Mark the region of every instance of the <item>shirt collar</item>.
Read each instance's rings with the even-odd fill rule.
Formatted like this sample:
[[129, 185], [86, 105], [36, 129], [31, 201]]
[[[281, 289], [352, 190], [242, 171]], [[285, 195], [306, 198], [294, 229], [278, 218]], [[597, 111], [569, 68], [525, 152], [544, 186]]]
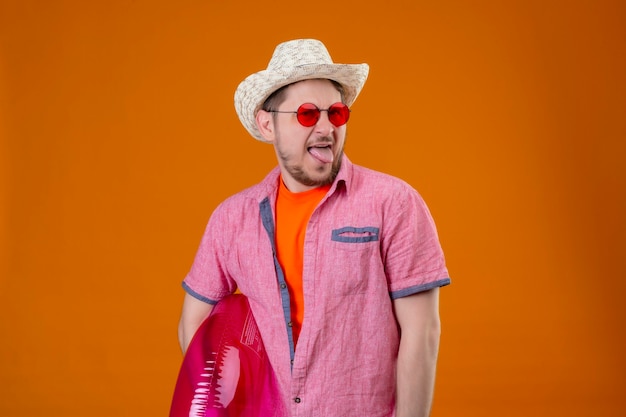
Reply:
[[[343, 189], [348, 195], [353, 173], [353, 164], [345, 154], [342, 157], [342, 163], [336, 178], [327, 195], [331, 195]], [[280, 169], [278, 165], [260, 182], [260, 193], [257, 197], [259, 202], [269, 196], [272, 202], [275, 199], [278, 189], [280, 174]]]

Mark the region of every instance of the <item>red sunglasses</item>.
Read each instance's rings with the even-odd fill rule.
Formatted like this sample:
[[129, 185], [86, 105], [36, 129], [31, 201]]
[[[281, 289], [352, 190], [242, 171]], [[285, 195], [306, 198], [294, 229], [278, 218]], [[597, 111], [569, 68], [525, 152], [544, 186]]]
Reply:
[[347, 123], [350, 115], [350, 109], [343, 103], [339, 102], [333, 104], [327, 109], [320, 109], [315, 105], [311, 103], [305, 103], [300, 106], [297, 111], [284, 111], [270, 110], [271, 113], [292, 113], [297, 115], [297, 120], [302, 126], [309, 127], [314, 126], [319, 120], [322, 111], [326, 111], [330, 122], [337, 127], [339, 127]]

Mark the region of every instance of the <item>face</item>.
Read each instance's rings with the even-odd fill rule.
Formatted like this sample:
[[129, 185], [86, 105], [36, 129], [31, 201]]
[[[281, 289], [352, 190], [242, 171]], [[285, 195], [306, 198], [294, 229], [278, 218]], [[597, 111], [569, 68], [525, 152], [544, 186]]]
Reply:
[[[293, 192], [300, 192], [333, 182], [339, 169], [346, 135], [346, 125], [336, 127], [329, 121], [327, 112], [321, 112], [318, 122], [310, 127], [301, 126], [294, 113], [269, 113], [261, 110], [257, 116], [257, 124], [265, 139], [273, 143], [284, 182], [288, 189]], [[285, 90], [285, 101], [275, 110], [284, 111], [294, 111], [304, 103], [312, 103], [320, 109], [328, 109], [330, 105], [341, 101], [341, 94], [329, 80], [306, 80], [291, 85]]]

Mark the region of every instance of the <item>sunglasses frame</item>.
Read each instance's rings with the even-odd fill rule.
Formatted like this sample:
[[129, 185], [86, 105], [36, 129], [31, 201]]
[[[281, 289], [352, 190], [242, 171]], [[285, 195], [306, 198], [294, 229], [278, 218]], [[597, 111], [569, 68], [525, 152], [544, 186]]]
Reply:
[[[321, 116], [321, 112], [326, 111], [328, 115], [329, 120], [336, 128], [344, 125], [349, 121], [351, 110], [345, 103], [339, 102], [332, 104], [326, 109], [321, 109], [312, 103], [304, 103], [298, 107], [298, 110], [294, 111], [287, 111], [269, 110], [270, 113], [279, 113], [296, 114], [298, 122], [305, 127], [311, 127], [318, 123]], [[304, 118], [306, 113], [309, 113], [314, 111], [316, 114], [311, 123]], [[335, 119], [335, 114], [340, 116], [341, 118], [345, 112], [345, 122], [338, 121], [338, 125], [332, 120]]]

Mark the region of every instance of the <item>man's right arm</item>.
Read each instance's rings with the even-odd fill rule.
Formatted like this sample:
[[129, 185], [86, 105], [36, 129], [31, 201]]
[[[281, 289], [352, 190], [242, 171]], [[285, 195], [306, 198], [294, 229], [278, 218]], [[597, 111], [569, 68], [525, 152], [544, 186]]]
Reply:
[[207, 303], [199, 300], [187, 293], [186, 292], [183, 304], [178, 330], [179, 343], [184, 354], [185, 353], [195, 333], [201, 324], [209, 315], [213, 309], [213, 305]]

